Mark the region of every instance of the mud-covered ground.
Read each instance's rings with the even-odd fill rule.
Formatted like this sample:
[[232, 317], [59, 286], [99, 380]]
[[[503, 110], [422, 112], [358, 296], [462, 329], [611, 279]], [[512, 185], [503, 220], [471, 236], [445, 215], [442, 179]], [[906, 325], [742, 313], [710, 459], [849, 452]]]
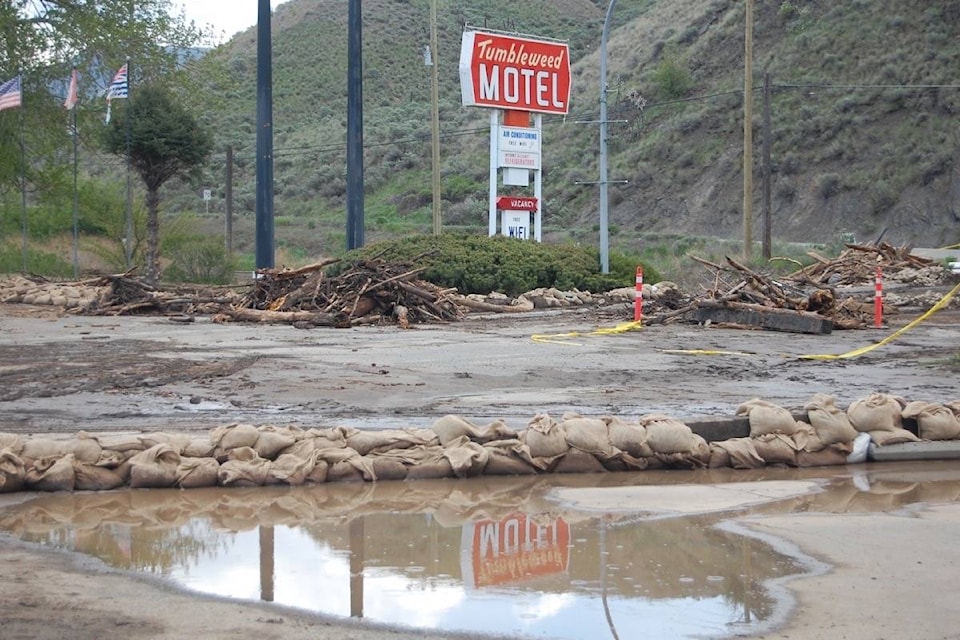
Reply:
[[[187, 324], [162, 317], [95, 317], [71, 315], [45, 308], [0, 304], [0, 431], [40, 434], [133, 430], [198, 431], [233, 422], [370, 427], [427, 426], [442, 414], [458, 414], [482, 423], [498, 418], [519, 429], [536, 414], [636, 415], [655, 412], [683, 418], [732, 416], [739, 404], [756, 396], [795, 409], [817, 392], [833, 394], [841, 407], [874, 391], [892, 392], [909, 400], [960, 400], [960, 311], [952, 305], [887, 344], [858, 357], [835, 360], [800, 359], [801, 354], [842, 354], [876, 343], [921, 314], [923, 309], [907, 309], [887, 317], [887, 327], [817, 336], [680, 324], [654, 326], [613, 334], [594, 332], [631, 319], [626, 307], [510, 315], [475, 315], [454, 324], [303, 330], [281, 325], [217, 324], [202, 316]], [[202, 600], [60, 554], [41, 553], [35, 548], [0, 537], [0, 636], [7, 638], [162, 638], [171, 637], [353, 638], [357, 640], [425, 637], [422, 633], [395, 632], [228, 601]], [[910, 622], [860, 588], [881, 576], [903, 576], [896, 598], [936, 592], [947, 602], [956, 595], [956, 554], [949, 554], [959, 513], [955, 504], [925, 515], [767, 519], [750, 525], [766, 534], [780, 536], [838, 568], [797, 586], [801, 607], [785, 629], [767, 637], [910, 637]], [[959, 638], [948, 614], [926, 617], [924, 638]], [[852, 610], [834, 610], [840, 594], [862, 593], [865, 599]], [[911, 554], [902, 554], [904, 540], [915, 540]], [[875, 612], [870, 625], [860, 620], [865, 611]]]
[[887, 317], [885, 328], [811, 335], [684, 324], [654, 325], [616, 334], [595, 333], [630, 319], [626, 307], [500, 315], [473, 315], [461, 322], [401, 329], [395, 326], [299, 329], [284, 325], [218, 324], [202, 316], [187, 324], [158, 316], [95, 317], [58, 313], [46, 308], [0, 305], [0, 429], [22, 433], [41, 433], [140, 429], [201, 430], [231, 422], [370, 427], [427, 426], [440, 415], [457, 414], [481, 422], [499, 418], [520, 429], [536, 414], [634, 415], [657, 412], [682, 418], [732, 416], [739, 404], [756, 396], [792, 408], [800, 408], [815, 392], [832, 393], [841, 407], [874, 391], [890, 392], [911, 400], [953, 400], [958, 390], [960, 311], [955, 306], [939, 312], [884, 346], [852, 359], [806, 360], [802, 355], [841, 354], [878, 342], [922, 313], [908, 309]]

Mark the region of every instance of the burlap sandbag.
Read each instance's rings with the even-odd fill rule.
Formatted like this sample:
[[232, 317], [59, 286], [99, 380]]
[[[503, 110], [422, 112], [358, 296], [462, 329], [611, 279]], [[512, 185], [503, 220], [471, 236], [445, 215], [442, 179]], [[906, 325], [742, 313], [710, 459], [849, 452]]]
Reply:
[[141, 434], [139, 438], [144, 445], [144, 449], [148, 449], [158, 444], [168, 444], [179, 453], [183, 454], [184, 450], [191, 440], [191, 436], [187, 434], [162, 432], [152, 432], [151, 433]]
[[606, 473], [607, 471], [602, 464], [594, 455], [576, 448], [571, 447], [566, 454], [559, 459], [553, 469], [553, 473], [561, 474], [598, 473]]
[[537, 414], [528, 424], [527, 428], [519, 434], [521, 440], [529, 449], [531, 457], [535, 459], [554, 459], [565, 454], [568, 448], [564, 433], [559, 423], [547, 414]]
[[629, 422], [616, 417], [604, 418], [608, 425], [608, 434], [611, 445], [617, 449], [626, 453], [635, 458], [649, 457], [653, 455], [653, 450], [647, 442], [647, 433], [645, 427], [638, 422]]
[[330, 466], [328, 462], [322, 459], [318, 459], [312, 471], [306, 476], [305, 481], [306, 484], [321, 484], [326, 482], [328, 475]]
[[926, 440], [949, 440], [960, 439], [960, 417], [947, 406], [934, 403], [927, 403], [916, 416], [919, 434], [920, 438]]
[[374, 453], [379, 453], [397, 449], [404, 449], [418, 446], [438, 444], [442, 439], [438, 440], [438, 434], [430, 429], [407, 428], [407, 429], [371, 430], [359, 430], [346, 438], [346, 445], [362, 456]]
[[269, 477], [270, 461], [262, 457], [251, 447], [237, 447], [230, 450], [227, 460], [220, 464], [217, 477], [219, 486], [251, 487], [268, 485]]
[[28, 489], [38, 491], [73, 491], [75, 486], [75, 474], [74, 469], [75, 457], [71, 454], [60, 456], [51, 456], [43, 458], [35, 459], [32, 465], [26, 468], [25, 484]]
[[720, 446], [720, 441], [716, 441], [711, 443], [710, 444], [710, 457], [708, 463], [708, 468], [712, 469], [725, 468], [730, 468], [732, 464], [729, 450], [727, 448]]
[[345, 427], [331, 427], [329, 428], [311, 428], [304, 433], [302, 439], [297, 443], [307, 440], [311, 441], [314, 445], [314, 449], [339, 448], [343, 448], [347, 446], [346, 441], [348, 435], [353, 435], [357, 430], [353, 429], [349, 430]]
[[655, 453], [663, 454], [690, 453], [697, 444], [694, 433], [686, 424], [669, 416], [658, 414], [651, 414], [640, 417], [640, 423], [647, 433], [647, 443]]
[[797, 427], [796, 421], [790, 412], [784, 408], [759, 398], [755, 398], [741, 404], [736, 411], [736, 415], [748, 417], [750, 428], [750, 437], [757, 437], [772, 433], [781, 433], [789, 436], [795, 432]]
[[[488, 461], [483, 471], [483, 475], [498, 476], [527, 475], [537, 474], [537, 470], [530, 459], [528, 447], [518, 440], [505, 440], [485, 445], [489, 455]], [[526, 448], [526, 457], [518, 452]]]
[[19, 455], [23, 458], [35, 460], [43, 458], [59, 457], [68, 452], [65, 451], [67, 442], [64, 440], [56, 440], [48, 438], [29, 438], [24, 442], [22, 451]]
[[[322, 459], [330, 465], [327, 478], [328, 482], [339, 481], [346, 471], [342, 464], [353, 466], [363, 479], [370, 481], [375, 480], [374, 471], [368, 460], [351, 448], [333, 448], [329, 449], [320, 449], [316, 451], [317, 465]], [[341, 465], [334, 470], [335, 465]]]
[[847, 410], [847, 415], [853, 427], [859, 432], [890, 431], [897, 429], [902, 429], [902, 408], [904, 403], [898, 398], [889, 394], [873, 393], [866, 398], [859, 399], [850, 404]]
[[474, 442], [482, 444], [495, 440], [515, 438], [517, 434], [503, 422], [498, 420], [483, 426], [475, 425], [461, 416], [447, 415], [434, 422], [430, 428], [437, 436], [441, 445], [446, 445], [460, 437], [464, 436]]
[[835, 405], [834, 396], [818, 393], [804, 406], [809, 421], [816, 431], [822, 443], [826, 445], [842, 442], [850, 442], [854, 440], [859, 432], [851, 425], [846, 413]]
[[217, 486], [220, 463], [215, 458], [207, 457], [203, 458], [189, 457], [181, 457], [177, 470], [176, 486], [185, 489]]
[[308, 478], [316, 465], [319, 458], [319, 453], [315, 452], [304, 458], [288, 453], [284, 453], [278, 456], [269, 466], [270, 484], [285, 484], [293, 486], [298, 486], [306, 483]]
[[8, 493], [21, 491], [25, 483], [26, 471], [24, 463], [21, 458], [9, 449], [2, 448], [0, 451], [0, 493]]
[[110, 435], [97, 435], [96, 439], [104, 450], [110, 450], [122, 453], [135, 452], [139, 452], [143, 451], [147, 448], [141, 440], [138, 434], [114, 434]]
[[816, 431], [811, 425], [798, 421], [798, 426], [796, 431], [791, 437], [795, 444], [795, 450], [800, 451], [815, 452], [821, 450], [825, 446]]
[[907, 430], [900, 428], [892, 429], [877, 430], [868, 432], [870, 436], [872, 443], [877, 446], [883, 446], [909, 442], [916, 442], [920, 440], [918, 436]]
[[195, 458], [206, 458], [214, 456], [215, 446], [208, 436], [191, 438], [181, 452], [184, 457]]
[[125, 485], [124, 477], [116, 470], [78, 461], [74, 463], [75, 483], [74, 489], [80, 491], [99, 491], [115, 489]]
[[459, 478], [475, 477], [481, 474], [489, 459], [489, 453], [481, 444], [471, 441], [466, 435], [461, 437], [443, 446], [443, 455], [450, 463], [455, 476]]
[[403, 480], [407, 478], [408, 467], [399, 460], [374, 454], [370, 456], [366, 456], [368, 462], [372, 468], [377, 481]]
[[248, 424], [235, 424], [237, 423], [214, 428], [210, 433], [210, 439], [218, 451], [224, 452], [222, 455], [226, 458], [225, 453], [233, 449], [244, 447], [252, 448], [256, 443], [260, 434], [255, 426]]
[[798, 448], [796, 443], [793, 437], [777, 433], [775, 434], [769, 434], [752, 439], [757, 453], [764, 461], [768, 465], [777, 465], [796, 466], [796, 455]]
[[175, 486], [177, 479], [177, 470], [181, 457], [179, 453], [171, 444], [158, 444], [133, 456], [129, 461], [130, 465], [130, 478], [129, 483], [132, 488], [170, 488]]
[[424, 461], [408, 468], [407, 476], [407, 480], [426, 479], [449, 478], [454, 477], [454, 472], [451, 464], [449, 460], [441, 455], [440, 457], [428, 461]]
[[258, 428], [259, 436], [253, 447], [260, 457], [269, 460], [274, 460], [283, 452], [291, 447], [297, 440], [299, 429], [283, 426], [263, 425]]
[[23, 450], [24, 444], [22, 437], [17, 434], [0, 432], [0, 451], [7, 450], [15, 455], [20, 456]]
[[805, 468], [810, 467], [846, 465], [847, 458], [852, 450], [852, 445], [849, 443], [836, 443], [831, 445], [826, 446], [819, 450], [814, 452], [806, 451], [797, 451], [797, 466]]
[[[736, 469], [753, 469], [765, 467], [765, 461], [759, 454], [756, 448], [754, 438], [732, 438], [722, 441], [710, 443], [711, 455], [708, 461], [708, 466], [715, 468], [719, 466], [729, 466]], [[725, 451], [726, 457], [717, 454], [717, 449]], [[728, 463], [728, 465], [722, 465], [721, 460]]]
[[564, 433], [565, 440], [568, 446], [590, 454], [601, 460], [613, 459], [619, 456], [620, 450], [614, 447], [610, 442], [607, 423], [603, 419], [583, 417], [575, 414], [569, 414], [564, 416], [561, 426]]

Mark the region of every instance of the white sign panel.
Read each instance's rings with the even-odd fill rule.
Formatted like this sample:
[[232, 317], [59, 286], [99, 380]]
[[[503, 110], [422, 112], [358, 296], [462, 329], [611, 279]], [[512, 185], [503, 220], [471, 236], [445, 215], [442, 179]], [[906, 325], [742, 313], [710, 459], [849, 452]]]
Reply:
[[520, 211], [504, 210], [502, 213], [502, 228], [501, 232], [504, 236], [526, 240], [530, 239], [530, 213], [526, 211]]
[[499, 168], [515, 168], [537, 170], [541, 168], [541, 155], [540, 151], [541, 133], [537, 128], [528, 128], [499, 126], [497, 135], [498, 163]]

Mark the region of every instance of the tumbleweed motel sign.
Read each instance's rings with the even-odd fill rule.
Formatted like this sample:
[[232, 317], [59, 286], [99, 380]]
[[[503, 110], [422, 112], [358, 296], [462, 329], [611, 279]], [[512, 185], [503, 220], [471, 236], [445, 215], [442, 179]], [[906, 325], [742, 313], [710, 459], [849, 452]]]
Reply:
[[[490, 153], [489, 236], [496, 235], [499, 211], [502, 235], [524, 239], [531, 239], [531, 213], [534, 217], [532, 237], [537, 241], [542, 240], [542, 171], [541, 166], [542, 114], [568, 114], [571, 83], [568, 44], [497, 32], [473, 30], [463, 34], [459, 67], [463, 105], [490, 108]], [[534, 196], [497, 195], [502, 170], [503, 187], [529, 187], [531, 171], [534, 175]]]

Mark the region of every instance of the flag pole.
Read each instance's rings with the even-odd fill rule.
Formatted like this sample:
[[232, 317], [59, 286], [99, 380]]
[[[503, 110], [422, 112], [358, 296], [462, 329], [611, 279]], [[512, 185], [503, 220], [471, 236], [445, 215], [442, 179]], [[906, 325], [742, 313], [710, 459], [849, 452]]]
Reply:
[[[73, 158], [73, 266], [74, 278], [79, 279], [79, 264], [78, 245], [79, 241], [78, 218], [78, 211], [79, 207], [78, 196], [78, 144], [77, 113], [76, 104], [74, 103], [71, 108], [72, 116]], [[71, 83], [75, 80], [77, 71], [74, 66], [71, 77]]]
[[131, 115], [132, 111], [129, 107], [132, 93], [132, 72], [129, 55], [126, 59], [127, 73], [127, 110], [125, 114], [126, 160], [126, 176], [127, 182], [126, 205], [126, 234], [125, 253], [127, 270], [131, 269], [132, 263], [133, 235], [132, 192], [131, 167]]
[[20, 176], [22, 205], [21, 220], [22, 252], [22, 264], [23, 272], [27, 274], [28, 266], [27, 225], [27, 201], [26, 178], [25, 130], [25, 121], [23, 99], [24, 92], [22, 72], [18, 73], [21, 96], [21, 102], [19, 112], [21, 164]]

